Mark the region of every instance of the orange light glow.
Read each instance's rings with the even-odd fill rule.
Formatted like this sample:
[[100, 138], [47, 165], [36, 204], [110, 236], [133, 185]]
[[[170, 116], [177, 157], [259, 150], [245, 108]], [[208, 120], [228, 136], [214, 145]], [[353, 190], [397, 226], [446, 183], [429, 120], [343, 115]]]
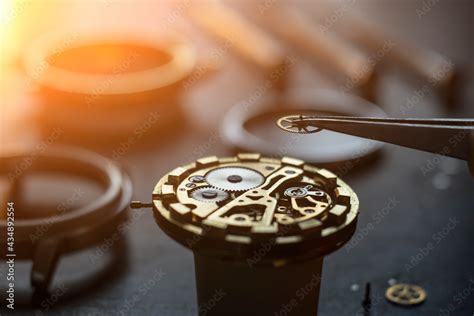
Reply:
[[14, 5], [13, 4], [13, 0], [4, 0], [0, 2], [0, 21], [4, 26], [9, 21], [14, 11], [13, 9]]

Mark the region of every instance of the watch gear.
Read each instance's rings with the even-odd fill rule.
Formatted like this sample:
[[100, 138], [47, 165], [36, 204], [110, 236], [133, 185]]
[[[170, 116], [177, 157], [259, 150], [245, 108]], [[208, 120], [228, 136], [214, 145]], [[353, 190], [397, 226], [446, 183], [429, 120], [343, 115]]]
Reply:
[[252, 169], [241, 167], [223, 167], [214, 169], [207, 173], [206, 178], [207, 183], [212, 186], [222, 190], [229, 191], [246, 191], [255, 188], [259, 186], [263, 183], [265, 179], [261, 173]]
[[216, 188], [208, 186], [204, 186], [206, 187], [200, 187], [192, 191], [191, 196], [195, 199], [199, 201], [206, 202], [219, 202], [223, 201], [229, 197], [229, 194], [226, 192]]
[[288, 132], [295, 133], [304, 134], [315, 133], [321, 131], [322, 129], [315, 126], [305, 120], [306, 117], [302, 115], [291, 115], [280, 118], [277, 122], [277, 126], [282, 129]]
[[387, 289], [385, 295], [387, 300], [393, 303], [400, 305], [415, 305], [420, 304], [425, 301], [427, 295], [424, 289], [416, 285], [399, 283], [391, 286]]

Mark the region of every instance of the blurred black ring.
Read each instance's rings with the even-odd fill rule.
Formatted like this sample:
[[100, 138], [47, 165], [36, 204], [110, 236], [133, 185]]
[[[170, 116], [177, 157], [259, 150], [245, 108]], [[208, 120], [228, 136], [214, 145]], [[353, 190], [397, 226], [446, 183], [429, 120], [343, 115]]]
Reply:
[[[84, 150], [66, 146], [62, 147], [49, 148], [43, 152], [23, 150], [19, 152], [4, 153], [0, 154], [0, 173], [5, 174], [11, 172], [20, 161], [30, 161], [28, 168], [18, 175], [11, 173], [10, 181], [16, 181], [25, 173], [32, 171], [58, 171], [81, 175], [97, 182], [106, 188], [104, 193], [95, 201], [73, 210], [52, 216], [47, 218], [48, 230], [43, 238], [75, 238], [81, 236], [83, 240], [69, 243], [69, 251], [83, 247], [93, 241], [92, 230], [97, 229], [119, 217], [124, 213], [131, 198], [132, 189], [128, 177], [110, 160], [98, 154]], [[22, 256], [28, 258], [35, 243], [29, 237], [35, 233], [36, 226], [45, 225], [45, 218], [29, 219], [15, 218], [15, 231], [16, 249], [26, 254]], [[5, 230], [7, 225], [6, 220], [0, 219], [0, 227]], [[103, 232], [97, 232], [100, 236]]]

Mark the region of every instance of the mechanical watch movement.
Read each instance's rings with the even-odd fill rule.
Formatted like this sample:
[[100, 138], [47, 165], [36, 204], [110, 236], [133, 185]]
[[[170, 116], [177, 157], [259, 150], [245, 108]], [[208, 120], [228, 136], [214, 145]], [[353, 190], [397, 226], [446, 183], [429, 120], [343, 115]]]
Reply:
[[[280, 309], [279, 304], [291, 299], [295, 292], [313, 279], [314, 285], [302, 302], [291, 309], [299, 315], [316, 314], [323, 255], [339, 248], [351, 238], [356, 226], [359, 204], [357, 196], [350, 187], [330, 171], [307, 165], [303, 161], [286, 157], [282, 159], [267, 158], [254, 153], [225, 158], [207, 157], [185, 166], [177, 168], [160, 179], [154, 188], [152, 205], [158, 225], [173, 239], [194, 251], [199, 308], [214, 296], [217, 288], [227, 293], [220, 303], [205, 314], [220, 315], [230, 311], [240, 315], [250, 307], [259, 311], [259, 315], [272, 315]], [[138, 208], [146, 205], [135, 201], [132, 206]], [[281, 282], [281, 287], [275, 288]]]

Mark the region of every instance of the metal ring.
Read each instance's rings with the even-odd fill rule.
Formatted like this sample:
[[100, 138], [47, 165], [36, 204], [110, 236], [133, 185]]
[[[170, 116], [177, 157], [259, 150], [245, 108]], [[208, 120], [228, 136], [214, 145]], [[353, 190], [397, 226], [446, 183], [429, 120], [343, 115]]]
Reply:
[[[90, 94], [99, 86], [101, 95], [108, 95], [143, 92], [171, 85], [180, 81], [190, 74], [196, 65], [196, 55], [194, 50], [183, 36], [177, 34], [169, 35], [164, 39], [158, 34], [131, 32], [127, 30], [119, 30], [95, 32], [72, 29], [68, 31], [52, 32], [42, 36], [35, 40], [24, 56], [24, 62], [26, 71], [31, 78], [50, 88], [73, 93]], [[97, 43], [104, 44], [134, 44], [151, 47], [169, 54], [171, 58], [168, 63], [154, 68], [134, 72], [115, 74], [101, 74], [79, 73], [55, 66], [49, 62], [49, 57], [65, 47], [68, 49]]]
[[[101, 184], [106, 190], [97, 200], [71, 211], [48, 217], [48, 224], [50, 228], [46, 237], [57, 236], [66, 237], [81, 233], [86, 230], [88, 226], [93, 226], [99, 224], [107, 224], [107, 220], [110, 220], [124, 211], [131, 197], [131, 186], [128, 178], [113, 162], [98, 154], [80, 149], [65, 146], [61, 147], [51, 148], [44, 152], [33, 152], [31, 157], [27, 151], [4, 153], [0, 155], [1, 168], [0, 172], [4, 174], [12, 170], [16, 164], [24, 159], [31, 158], [31, 163], [26, 171], [53, 171], [66, 172], [85, 176]], [[44, 224], [44, 218], [30, 219], [21, 219], [15, 218], [15, 235], [18, 243], [24, 242], [27, 249], [33, 246], [29, 237], [39, 225]], [[5, 228], [7, 224], [5, 220], [0, 220], [0, 227]]]
[[[0, 154], [0, 173], [6, 173], [11, 172], [19, 161], [26, 159], [29, 163], [25, 171], [55, 171], [72, 173], [87, 177], [99, 183], [107, 189], [101, 197], [89, 204], [59, 215], [48, 217], [49, 230], [37, 240], [30, 239], [36, 228], [45, 223], [44, 219], [21, 219], [15, 218], [15, 254], [18, 259], [32, 259], [33, 263], [31, 275], [31, 283], [38, 293], [46, 293], [55, 271], [59, 255], [86, 248], [101, 241], [107, 236], [115, 231], [118, 225], [126, 219], [126, 210], [131, 198], [131, 184], [127, 176], [111, 161], [95, 153], [71, 147], [49, 148], [43, 152], [26, 151], [5, 153]], [[11, 173], [9, 179], [13, 182], [23, 174]], [[8, 224], [6, 220], [0, 220], [0, 227], [6, 230]], [[7, 236], [1, 236], [1, 242]]]

